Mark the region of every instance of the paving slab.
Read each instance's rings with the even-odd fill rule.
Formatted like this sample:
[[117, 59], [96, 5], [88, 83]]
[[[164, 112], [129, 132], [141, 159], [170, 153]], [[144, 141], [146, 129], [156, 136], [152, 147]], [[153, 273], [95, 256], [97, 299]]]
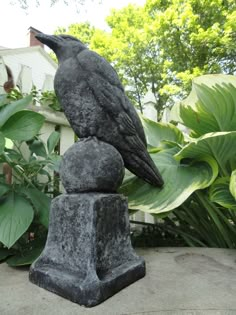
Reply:
[[92, 308], [86, 308], [78, 305], [34, 285], [28, 281], [28, 270], [24, 268], [12, 268], [4, 264], [0, 264], [0, 315], [95, 315], [162, 315], [236, 315], [236, 250], [200, 248], [156, 248], [154, 249], [140, 249], [136, 252], [145, 258], [147, 267], [147, 275], [142, 279], [129, 286], [99, 305]]

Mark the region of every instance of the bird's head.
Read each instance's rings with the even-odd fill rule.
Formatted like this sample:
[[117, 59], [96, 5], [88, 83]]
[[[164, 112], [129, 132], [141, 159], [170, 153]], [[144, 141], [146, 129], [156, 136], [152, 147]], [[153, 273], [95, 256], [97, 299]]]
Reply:
[[40, 33], [35, 36], [40, 42], [41, 42], [46, 45], [54, 51], [57, 57], [59, 62], [61, 62], [77, 54], [81, 51], [87, 48], [81, 41], [74, 37], [69, 35], [49, 35], [41, 33]]

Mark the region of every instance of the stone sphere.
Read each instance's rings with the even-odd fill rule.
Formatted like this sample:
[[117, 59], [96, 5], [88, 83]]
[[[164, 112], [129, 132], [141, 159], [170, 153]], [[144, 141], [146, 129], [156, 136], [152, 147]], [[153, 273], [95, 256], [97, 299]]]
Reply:
[[94, 137], [92, 138], [88, 138], [77, 142], [68, 149], [63, 156], [60, 168], [60, 175], [62, 183], [67, 193], [92, 192], [116, 192], [121, 184], [124, 177], [124, 162], [119, 152], [110, 144], [98, 140]]

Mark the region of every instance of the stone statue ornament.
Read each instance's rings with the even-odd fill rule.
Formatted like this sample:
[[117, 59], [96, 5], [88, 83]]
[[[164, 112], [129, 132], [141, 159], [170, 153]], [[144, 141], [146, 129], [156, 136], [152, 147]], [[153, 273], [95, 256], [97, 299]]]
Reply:
[[108, 62], [96, 53], [89, 50], [80, 40], [68, 35], [48, 35], [41, 33], [36, 36], [38, 40], [50, 47], [55, 53], [59, 61], [59, 65], [54, 81], [55, 91], [67, 118], [79, 139], [64, 155], [60, 168], [60, 177], [66, 192], [53, 200], [50, 213], [50, 222], [47, 242], [43, 253], [30, 268], [30, 280], [37, 285], [82, 305], [89, 307], [97, 305], [123, 288], [141, 278], [145, 275], [145, 261], [135, 253], [130, 243], [128, 209], [126, 197], [116, 193], [124, 178], [124, 167], [152, 185], [160, 187], [164, 184], [161, 175], [147, 152], [147, 145], [142, 125], [136, 112], [126, 95], [116, 72]]

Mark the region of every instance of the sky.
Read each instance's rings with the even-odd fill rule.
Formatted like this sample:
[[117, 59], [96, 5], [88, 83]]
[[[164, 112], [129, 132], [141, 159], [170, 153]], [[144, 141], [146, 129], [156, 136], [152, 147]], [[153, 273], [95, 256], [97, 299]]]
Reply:
[[[88, 21], [95, 26], [102, 29], [106, 29], [107, 27], [105, 20], [106, 16], [108, 16], [111, 9], [115, 8], [119, 9], [125, 6], [129, 3], [133, 3], [139, 5], [143, 5], [146, 0], [101, 0], [102, 4], [99, 4], [99, 0], [91, 1], [93, 0], [85, 0], [86, 4], [80, 7], [78, 11], [76, 10], [75, 6], [66, 6], [62, 0], [51, 8], [50, 5], [50, 0], [40, 0], [40, 6], [36, 8], [35, 4], [29, 7], [28, 11], [24, 11], [17, 3], [17, 0], [0, 0], [0, 10], [1, 14], [0, 25], [0, 45], [9, 48], [16, 48], [29, 46], [27, 38], [28, 28], [31, 26], [47, 34], [52, 34], [58, 26], [67, 26], [73, 23], [78, 23]], [[29, 0], [30, 3], [36, 3], [32, 0]]]

